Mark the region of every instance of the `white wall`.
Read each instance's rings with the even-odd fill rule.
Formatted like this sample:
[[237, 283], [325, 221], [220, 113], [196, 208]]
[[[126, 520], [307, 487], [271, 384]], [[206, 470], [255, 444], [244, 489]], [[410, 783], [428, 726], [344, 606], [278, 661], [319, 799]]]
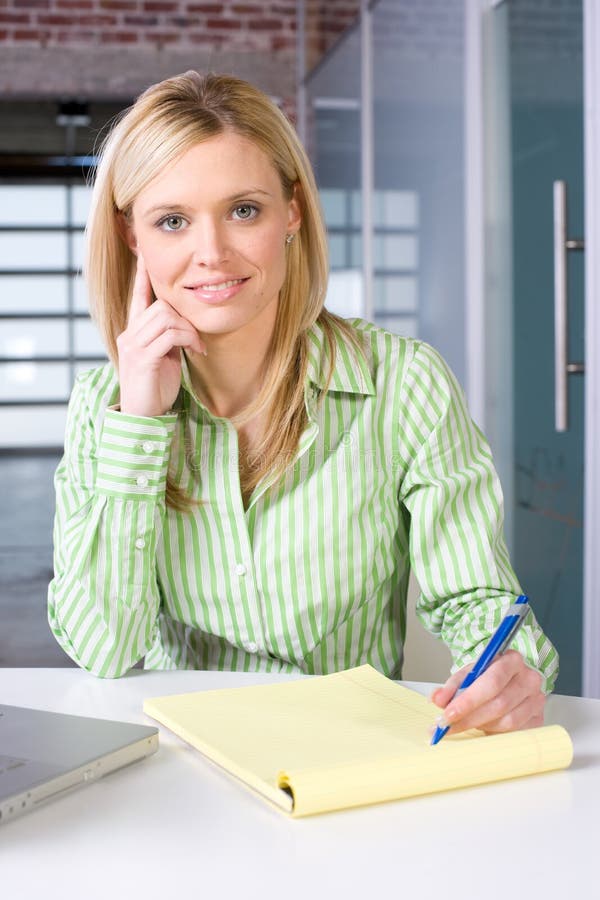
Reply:
[[417, 619], [415, 613], [415, 604], [419, 591], [415, 580], [411, 579], [408, 597], [407, 622], [407, 637], [405, 647], [405, 660], [403, 670], [403, 680], [444, 683], [450, 673], [451, 659], [450, 653], [446, 646], [427, 632]]

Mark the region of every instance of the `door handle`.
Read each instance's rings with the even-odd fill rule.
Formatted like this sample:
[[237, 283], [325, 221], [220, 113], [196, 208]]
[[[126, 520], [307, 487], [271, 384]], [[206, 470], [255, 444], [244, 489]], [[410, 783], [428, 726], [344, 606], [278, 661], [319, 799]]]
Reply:
[[568, 431], [568, 375], [584, 374], [585, 368], [583, 363], [569, 362], [568, 357], [568, 284], [567, 280], [568, 260], [568, 251], [584, 251], [585, 244], [583, 240], [567, 238], [567, 187], [565, 181], [558, 180], [553, 182], [554, 238], [554, 314], [555, 336], [554, 356], [555, 364], [555, 431], [560, 432]]

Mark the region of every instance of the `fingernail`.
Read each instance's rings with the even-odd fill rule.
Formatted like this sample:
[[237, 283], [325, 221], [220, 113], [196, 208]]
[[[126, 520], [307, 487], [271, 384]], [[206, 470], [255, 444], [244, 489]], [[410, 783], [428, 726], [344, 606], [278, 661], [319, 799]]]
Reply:
[[455, 709], [452, 708], [444, 710], [444, 717], [446, 721], [446, 725], [453, 721], [457, 718], [457, 713]]

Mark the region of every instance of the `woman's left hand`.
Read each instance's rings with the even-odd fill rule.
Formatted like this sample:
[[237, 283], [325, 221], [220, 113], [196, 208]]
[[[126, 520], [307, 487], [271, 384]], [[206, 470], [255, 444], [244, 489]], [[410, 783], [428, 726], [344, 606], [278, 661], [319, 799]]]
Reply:
[[544, 707], [546, 698], [542, 690], [542, 676], [526, 664], [521, 654], [514, 650], [509, 650], [494, 661], [480, 677], [462, 693], [451, 699], [472, 665], [467, 666], [453, 674], [444, 685], [433, 692], [430, 699], [443, 710], [443, 717], [451, 727], [451, 734], [473, 728], [477, 728], [489, 733], [495, 733], [535, 727], [543, 725]]

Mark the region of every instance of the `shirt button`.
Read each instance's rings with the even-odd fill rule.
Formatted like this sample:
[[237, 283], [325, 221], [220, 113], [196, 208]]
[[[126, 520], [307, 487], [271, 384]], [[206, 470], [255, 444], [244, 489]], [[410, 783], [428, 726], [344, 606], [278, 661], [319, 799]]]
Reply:
[[254, 653], [257, 651], [258, 647], [256, 643], [254, 642], [249, 642], [247, 645], [247, 649], [249, 653]]
[[136, 539], [135, 544], [136, 548], [139, 549], [144, 549], [146, 544], [145, 539], [141, 537], [140, 537]]
[[141, 487], [145, 487], [147, 486], [149, 482], [148, 477], [144, 475], [139, 475], [136, 480], [136, 484]]
[[144, 441], [142, 444], [142, 448], [145, 454], [150, 454], [154, 451], [155, 447], [154, 443], [150, 441]]
[[246, 566], [243, 564], [237, 564], [235, 568], [235, 571], [237, 575], [242, 576], [246, 574]]

